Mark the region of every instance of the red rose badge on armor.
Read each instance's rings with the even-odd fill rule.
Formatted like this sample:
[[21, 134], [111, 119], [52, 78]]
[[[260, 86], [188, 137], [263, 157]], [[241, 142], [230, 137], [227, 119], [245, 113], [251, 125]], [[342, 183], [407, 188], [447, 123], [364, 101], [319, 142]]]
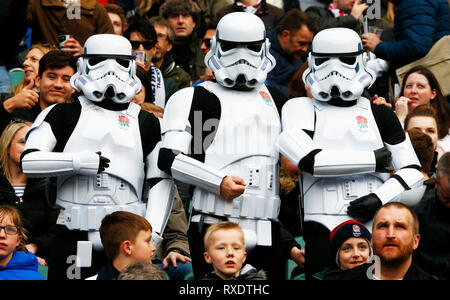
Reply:
[[127, 117], [123, 115], [119, 115], [118, 120], [119, 118], [119, 125], [122, 127], [128, 127], [130, 126], [130, 122], [128, 118]]
[[362, 116], [357, 116], [356, 119], [358, 127], [362, 129], [367, 128], [368, 128], [368, 122], [366, 118]]
[[260, 91], [259, 93], [260, 95], [266, 103], [270, 103], [272, 100], [269, 94], [264, 91]]

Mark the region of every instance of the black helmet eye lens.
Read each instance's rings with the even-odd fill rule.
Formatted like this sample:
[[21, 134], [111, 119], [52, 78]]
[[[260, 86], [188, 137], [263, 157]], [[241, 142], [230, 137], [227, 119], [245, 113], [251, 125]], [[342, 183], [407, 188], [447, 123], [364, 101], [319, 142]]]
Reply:
[[247, 48], [252, 51], [256, 52], [260, 52], [262, 47], [262, 44], [250, 44], [252, 45], [248, 45]]
[[222, 51], [226, 52], [237, 47], [237, 44], [224, 41], [221, 41], [220, 44]]
[[329, 57], [317, 57], [319, 58], [315, 58], [315, 62], [316, 66], [319, 66], [330, 59]]
[[97, 57], [93, 58], [89, 58], [89, 64], [92, 66], [94, 66], [106, 60], [108, 58], [102, 57]]
[[339, 57], [339, 60], [344, 63], [349, 65], [353, 65], [356, 61], [356, 57], [355, 56], [351, 57], [353, 56], [348, 57], [342, 56], [344, 57]]
[[130, 61], [125, 59], [117, 58], [116, 60], [118, 64], [119, 64], [125, 68], [128, 68], [129, 66]]

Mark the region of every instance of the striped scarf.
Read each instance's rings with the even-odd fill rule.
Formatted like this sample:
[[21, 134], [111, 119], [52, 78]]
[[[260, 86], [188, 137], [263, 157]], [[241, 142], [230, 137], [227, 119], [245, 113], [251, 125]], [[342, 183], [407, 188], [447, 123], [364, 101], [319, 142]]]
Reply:
[[159, 106], [163, 108], [165, 107], [165, 88], [162, 74], [160, 70], [152, 64], [151, 69], [151, 82], [153, 94], [155, 99], [154, 104]]
[[346, 16], [347, 14], [342, 11], [342, 10], [335, 8], [333, 4], [331, 2], [328, 6], [328, 8], [333, 14], [335, 18], [342, 17], [342, 16]]

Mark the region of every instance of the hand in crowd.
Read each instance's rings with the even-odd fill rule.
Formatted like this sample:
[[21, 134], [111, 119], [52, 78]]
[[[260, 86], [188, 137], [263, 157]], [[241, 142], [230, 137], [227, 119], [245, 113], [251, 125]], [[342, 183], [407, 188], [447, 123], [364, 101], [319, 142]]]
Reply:
[[408, 113], [408, 102], [410, 101], [409, 98], [402, 96], [395, 101], [395, 112], [397, 116], [401, 123], [404, 123], [406, 117]]
[[163, 259], [162, 264], [163, 262], [163, 269], [167, 269], [171, 263], [176, 269], [177, 265], [177, 261], [180, 261], [184, 263], [188, 261], [191, 262], [192, 262], [191, 258], [190, 258], [179, 253], [175, 251], [170, 251], [167, 256]]
[[378, 105], [384, 105], [390, 108], [392, 108], [392, 105], [386, 101], [387, 100], [383, 97], [379, 97], [376, 93], [372, 99], [373, 104]]
[[373, 33], [369, 33], [367, 34], [363, 34], [362, 36], [362, 40], [363, 46], [364, 48], [370, 50], [368, 51], [374, 52], [376, 47], [381, 41], [377, 34]]
[[358, 1], [355, 1], [351, 11], [350, 14], [351, 15], [358, 21], [359, 21], [364, 11], [368, 9], [368, 4], [364, 3], [361, 4], [361, 0], [356, 0]]
[[224, 177], [220, 186], [220, 195], [228, 201], [232, 201], [235, 198], [239, 196], [244, 193], [246, 184], [245, 183], [243, 179], [238, 177], [232, 176], [228, 176]]
[[296, 247], [293, 247], [291, 250], [290, 255], [291, 259], [298, 265], [301, 267], [304, 267], [305, 261], [305, 251], [304, 249], [300, 249]]
[[81, 56], [82, 54], [83, 48], [77, 40], [73, 38], [68, 38], [70, 39], [67, 39], [62, 50], [66, 52], [68, 52], [74, 56]]
[[[37, 245], [33, 243], [31, 243], [26, 245], [26, 249], [30, 252], [34, 254], [36, 254], [37, 250]], [[36, 256], [38, 260], [38, 264], [41, 265], [47, 265], [46, 260], [42, 258]]]
[[[403, 124], [408, 113], [408, 108], [409, 98], [402, 96], [396, 100], [394, 108], [395, 108], [395, 113], [402, 124]], [[387, 103], [386, 99], [383, 97], [378, 97], [378, 95], [375, 95], [372, 99], [372, 103], [378, 105], [384, 105], [392, 109], [392, 105], [389, 103]]]
[[18, 94], [4, 101], [4, 106], [5, 110], [9, 113], [11, 113], [17, 109], [30, 109], [35, 106], [39, 99], [39, 94], [33, 91], [34, 85], [34, 80], [32, 79], [28, 85]]

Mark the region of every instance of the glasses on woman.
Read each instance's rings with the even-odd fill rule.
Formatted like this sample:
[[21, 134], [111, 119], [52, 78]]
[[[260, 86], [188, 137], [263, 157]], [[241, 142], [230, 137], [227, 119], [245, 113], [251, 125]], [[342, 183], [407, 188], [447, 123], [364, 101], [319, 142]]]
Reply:
[[2, 229], [4, 230], [7, 235], [14, 235], [18, 234], [19, 230], [20, 229], [16, 226], [10, 225], [6, 225], [8, 226], [0, 226], [0, 233]]
[[138, 49], [141, 44], [142, 44], [145, 50], [149, 50], [153, 48], [155, 45], [156, 44], [155, 41], [138, 41], [130, 40], [130, 42], [132, 46], [133, 49]]

